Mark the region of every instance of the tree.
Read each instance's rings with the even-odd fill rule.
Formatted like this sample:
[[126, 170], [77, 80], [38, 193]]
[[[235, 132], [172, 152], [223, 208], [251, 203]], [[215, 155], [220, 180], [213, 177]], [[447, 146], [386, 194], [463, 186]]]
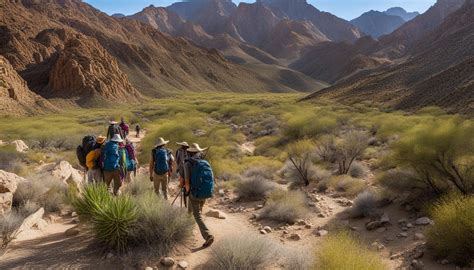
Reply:
[[350, 131], [343, 135], [340, 141], [336, 143], [336, 160], [338, 164], [338, 173], [342, 175], [343, 174], [347, 174], [352, 164], [365, 150], [368, 146], [368, 141], [369, 137], [367, 133], [363, 131]]

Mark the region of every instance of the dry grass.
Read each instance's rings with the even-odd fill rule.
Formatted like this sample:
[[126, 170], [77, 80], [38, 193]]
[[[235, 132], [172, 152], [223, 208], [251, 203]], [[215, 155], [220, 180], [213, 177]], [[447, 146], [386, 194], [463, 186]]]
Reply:
[[242, 181], [237, 183], [236, 189], [236, 193], [237, 193], [240, 199], [249, 201], [262, 200], [264, 199], [275, 189], [276, 185], [272, 182], [260, 176], [254, 176], [250, 178], [242, 180]]
[[297, 220], [303, 218], [308, 215], [308, 210], [306, 206], [306, 201], [304, 196], [301, 192], [293, 191], [275, 190], [270, 196], [267, 202], [260, 215], [259, 214], [259, 219], [266, 219], [275, 221], [280, 222], [289, 223], [293, 223]]

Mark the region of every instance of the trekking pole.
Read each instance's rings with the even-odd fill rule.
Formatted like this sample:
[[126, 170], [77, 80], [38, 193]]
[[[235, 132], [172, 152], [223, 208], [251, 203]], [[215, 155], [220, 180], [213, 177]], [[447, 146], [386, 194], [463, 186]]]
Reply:
[[179, 191], [175, 198], [174, 199], [171, 204], [173, 206], [175, 202], [179, 196], [181, 192]]

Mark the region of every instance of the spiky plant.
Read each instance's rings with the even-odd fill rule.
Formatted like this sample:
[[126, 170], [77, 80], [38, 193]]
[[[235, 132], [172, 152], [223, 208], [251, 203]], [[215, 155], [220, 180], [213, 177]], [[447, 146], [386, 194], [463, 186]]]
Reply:
[[129, 196], [121, 196], [119, 197], [115, 197], [96, 208], [93, 213], [92, 221], [94, 230], [98, 239], [109, 247], [120, 252], [126, 250], [128, 241], [132, 230], [137, 220], [137, 208]]
[[106, 186], [102, 184], [90, 184], [85, 186], [81, 194], [77, 195], [72, 201], [74, 207], [77, 214], [84, 220], [88, 220], [92, 218], [95, 212], [102, 207], [110, 202], [112, 198]]

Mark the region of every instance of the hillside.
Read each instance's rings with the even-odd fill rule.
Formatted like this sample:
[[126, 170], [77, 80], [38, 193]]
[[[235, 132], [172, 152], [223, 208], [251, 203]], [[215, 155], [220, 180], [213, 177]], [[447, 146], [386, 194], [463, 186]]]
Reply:
[[399, 65], [373, 72], [365, 76], [357, 76], [342, 83], [315, 93], [309, 96], [308, 99], [327, 97], [335, 98], [341, 100], [372, 100], [386, 103], [400, 109], [421, 108], [419, 107], [434, 105], [443, 107], [451, 111], [470, 113], [474, 112], [474, 20], [474, 1], [468, 0], [463, 7], [446, 18], [443, 23], [432, 32], [426, 35], [415, 43], [413, 56], [407, 61]]

